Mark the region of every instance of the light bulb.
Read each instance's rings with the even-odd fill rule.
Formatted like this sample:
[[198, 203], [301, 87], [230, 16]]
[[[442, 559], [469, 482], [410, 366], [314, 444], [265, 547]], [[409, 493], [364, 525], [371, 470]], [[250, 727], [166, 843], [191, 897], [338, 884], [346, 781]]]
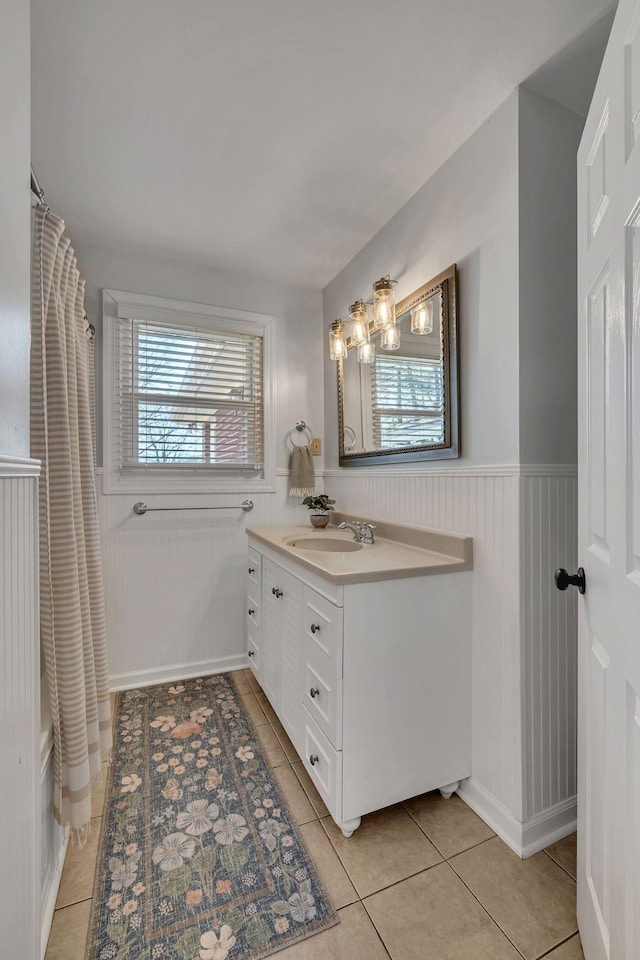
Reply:
[[396, 319], [395, 310], [395, 304], [392, 298], [390, 299], [381, 299], [374, 301], [373, 310], [375, 326], [379, 328], [385, 328], [395, 324]]
[[412, 312], [411, 317], [411, 333], [418, 335], [430, 334], [433, 329], [433, 305], [431, 300], [419, 304]]
[[347, 349], [344, 337], [345, 324], [340, 320], [336, 320], [331, 325], [329, 333], [329, 353], [332, 360], [346, 359], [347, 355]]
[[360, 345], [369, 341], [369, 328], [367, 312], [367, 305], [361, 300], [357, 300], [350, 306], [349, 315], [352, 321], [351, 334], [351, 339], [354, 345]]
[[400, 337], [398, 328], [395, 324], [382, 329], [381, 335], [381, 345], [382, 349], [389, 351], [398, 349], [400, 342]]
[[393, 292], [395, 281], [391, 281], [388, 276], [377, 281], [374, 285], [374, 295], [373, 310], [375, 326], [384, 328], [396, 323], [395, 300]]
[[373, 363], [375, 359], [375, 347], [369, 340], [358, 347], [358, 361], [361, 363]]

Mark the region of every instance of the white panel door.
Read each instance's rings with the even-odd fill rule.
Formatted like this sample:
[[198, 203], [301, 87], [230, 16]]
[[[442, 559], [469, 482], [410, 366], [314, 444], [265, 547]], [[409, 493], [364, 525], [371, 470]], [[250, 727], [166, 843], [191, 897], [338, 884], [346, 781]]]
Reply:
[[640, 954], [640, 248], [640, 0], [621, 0], [578, 154], [579, 434], [579, 557], [586, 574], [586, 591], [579, 605], [578, 921], [586, 960], [638, 960]]

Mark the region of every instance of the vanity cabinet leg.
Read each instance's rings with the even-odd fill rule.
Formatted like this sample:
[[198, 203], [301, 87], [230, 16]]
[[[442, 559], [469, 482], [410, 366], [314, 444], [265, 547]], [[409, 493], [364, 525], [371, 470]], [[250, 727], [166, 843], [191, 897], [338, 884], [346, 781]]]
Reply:
[[458, 781], [444, 785], [439, 789], [443, 798], [449, 799], [452, 795], [457, 789], [459, 785], [459, 781]]
[[362, 819], [358, 817], [351, 820], [345, 821], [340, 823], [340, 828], [344, 837], [346, 838], [350, 838], [355, 830], [359, 827]]

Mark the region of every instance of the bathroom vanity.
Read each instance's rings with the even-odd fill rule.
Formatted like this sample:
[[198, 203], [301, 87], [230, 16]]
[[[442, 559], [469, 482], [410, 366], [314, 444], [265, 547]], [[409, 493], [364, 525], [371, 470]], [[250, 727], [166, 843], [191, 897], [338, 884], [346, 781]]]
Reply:
[[394, 524], [378, 524], [374, 544], [357, 544], [351, 533], [332, 525], [321, 531], [304, 526], [254, 528], [248, 531], [247, 632], [248, 662], [343, 835], [350, 836], [366, 813], [436, 788], [449, 796], [470, 772], [471, 707], [470, 696], [471, 656], [470, 642], [472, 541], [467, 537]]

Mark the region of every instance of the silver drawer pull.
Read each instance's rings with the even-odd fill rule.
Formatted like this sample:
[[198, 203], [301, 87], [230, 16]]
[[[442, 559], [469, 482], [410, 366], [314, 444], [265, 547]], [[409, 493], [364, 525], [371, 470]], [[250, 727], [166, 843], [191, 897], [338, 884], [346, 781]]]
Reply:
[[248, 614], [250, 615], [254, 615], [255, 613], [255, 609], [249, 608], [248, 610]]
[[320, 692], [318, 688], [311, 688], [310, 690], [310, 694], [311, 698], [314, 698], [319, 695]]
[[319, 757], [316, 755], [310, 755], [309, 760], [311, 765], [313, 766], [317, 763], [319, 762]]
[[248, 573], [251, 574], [255, 573], [255, 568], [251, 567], [248, 568]]
[[248, 657], [253, 657], [255, 656], [255, 652], [250, 650], [249, 652], [248, 650]]
[[318, 624], [311, 624], [310, 629], [313, 635], [314, 634], [320, 631], [320, 625]]

